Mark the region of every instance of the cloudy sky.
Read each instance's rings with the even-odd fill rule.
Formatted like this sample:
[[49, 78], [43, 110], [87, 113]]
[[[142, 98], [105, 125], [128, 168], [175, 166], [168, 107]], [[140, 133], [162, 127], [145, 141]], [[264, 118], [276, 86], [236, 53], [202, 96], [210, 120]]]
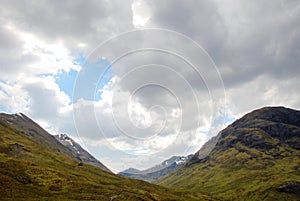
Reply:
[[300, 110], [300, 97], [299, 93], [300, 79], [300, 3], [296, 0], [252, 0], [200, 0], [163, 0], [112, 0], [90, 1], [77, 0], [61, 1], [32, 1], [2, 0], [0, 10], [0, 111], [10, 113], [22, 112], [32, 118], [53, 134], [66, 133], [75, 139], [101, 161], [115, 172], [131, 167], [143, 169], [158, 163], [174, 155], [185, 155], [196, 152], [202, 144], [222, 128], [249, 111], [268, 105], [282, 105]]

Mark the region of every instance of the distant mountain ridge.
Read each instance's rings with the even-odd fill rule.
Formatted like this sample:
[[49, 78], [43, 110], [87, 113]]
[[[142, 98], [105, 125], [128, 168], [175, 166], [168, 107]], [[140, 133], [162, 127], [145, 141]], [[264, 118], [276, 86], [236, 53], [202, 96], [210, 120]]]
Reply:
[[71, 151], [75, 155], [78, 160], [91, 165], [97, 166], [106, 171], [111, 172], [108, 168], [95, 158], [70, 137], [66, 134], [60, 134], [58, 135], [54, 135], [54, 136], [57, 140]]
[[161, 179], [157, 183], [165, 186], [186, 189], [190, 189], [196, 192], [205, 192], [217, 199], [226, 200], [299, 200], [300, 196], [300, 111], [282, 107], [266, 107], [252, 111], [236, 121], [220, 132], [219, 137], [214, 147], [207, 156], [201, 157], [194, 157], [184, 165], [169, 175]]
[[186, 161], [190, 160], [193, 156], [192, 153], [191, 155], [185, 156], [174, 156], [164, 161], [160, 164], [147, 169], [142, 171], [137, 169], [131, 168], [130, 168], [119, 173], [119, 175], [122, 175], [130, 178], [142, 180], [150, 182], [156, 181], [157, 180], [164, 176], [165, 176], [178, 168], [183, 165]]

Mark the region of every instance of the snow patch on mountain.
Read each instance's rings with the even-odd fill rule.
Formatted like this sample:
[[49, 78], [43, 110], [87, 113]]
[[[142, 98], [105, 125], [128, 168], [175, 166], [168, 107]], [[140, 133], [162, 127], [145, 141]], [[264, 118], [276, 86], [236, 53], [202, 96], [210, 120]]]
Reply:
[[139, 170], [132, 168], [127, 169], [119, 173], [121, 175], [126, 176], [130, 178], [142, 180], [146, 181], [151, 182], [155, 181], [164, 176], [170, 173], [176, 169], [181, 166], [186, 162], [193, 157], [193, 155], [189, 155], [187, 156], [174, 156], [166, 160], [159, 164], [145, 170]]
[[99, 161], [90, 154], [85, 150], [76, 142], [66, 134], [59, 134], [54, 136], [57, 140], [71, 151], [75, 154], [77, 159], [81, 161], [92, 165], [97, 166], [106, 171], [110, 172], [110, 170], [106, 167]]

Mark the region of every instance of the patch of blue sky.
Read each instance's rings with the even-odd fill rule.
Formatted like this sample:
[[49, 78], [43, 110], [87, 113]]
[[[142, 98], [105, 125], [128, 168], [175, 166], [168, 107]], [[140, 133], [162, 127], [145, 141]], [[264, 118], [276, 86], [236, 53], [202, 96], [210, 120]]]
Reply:
[[100, 65], [105, 66], [105, 68], [103, 72], [100, 76], [98, 80], [97, 86], [95, 92], [94, 100], [97, 101], [101, 99], [102, 89], [109, 83], [113, 76], [113, 71], [111, 67], [111, 63], [108, 60], [104, 59], [100, 59]]
[[70, 99], [72, 99], [74, 86], [75, 84], [78, 73], [76, 70], [71, 70], [68, 72], [64, 71], [56, 78], [56, 82], [59, 86], [60, 90], [67, 94], [68, 95]]
[[225, 116], [220, 116], [215, 119], [214, 118], [213, 125], [213, 126], [224, 125], [231, 123], [236, 119], [232, 117], [227, 114], [223, 115]]
[[10, 112], [7, 107], [3, 104], [0, 104], [0, 112], [9, 113], [10, 113]]
[[77, 65], [82, 66], [85, 64], [86, 60], [86, 58], [83, 53], [78, 53], [77, 57], [73, 60], [73, 63]]
[[70, 98], [74, 102], [80, 99], [96, 101], [101, 99], [101, 89], [110, 81], [113, 76], [113, 72], [110, 67], [110, 63], [106, 58], [100, 57], [96, 62], [91, 62], [82, 54], [78, 54], [78, 57], [72, 61], [76, 64], [81, 66], [80, 72], [73, 70], [69, 72], [63, 72], [57, 77], [56, 82], [59, 86], [61, 90], [65, 92]]
[[[220, 126], [224, 127], [225, 126], [230, 124], [235, 121], [235, 118], [232, 117], [227, 114], [219, 116], [217, 118], [213, 120], [211, 127], [211, 129], [214, 128], [218, 128]], [[214, 130], [202, 131], [201, 132], [202, 134], [206, 134], [207, 136], [211, 137], [217, 134], [218, 133], [214, 133], [215, 130], [213, 129]]]
[[[6, 103], [2, 102], [4, 103], [0, 103], [0, 112], [10, 113], [11, 112], [6, 105], [8, 103]], [[9, 96], [9, 95], [5, 89], [3, 89], [0, 85], [0, 94], [4, 95], [5, 96]], [[2, 80], [0, 80], [0, 83], [6, 84], [6, 82]]]
[[124, 154], [125, 153], [129, 155], [146, 155], [150, 153], [150, 150], [146, 149], [139, 149], [137, 150], [124, 150]]
[[[7, 95], [5, 96], [9, 96], [9, 95], [5, 89], [3, 89], [0, 85], [0, 91], [1, 93]], [[0, 79], [0, 83], [4, 83], [2, 84], [6, 85], [6, 82], [5, 82], [1, 80]]]
[[232, 116], [231, 118], [227, 113], [225, 116], [220, 116], [215, 119], [213, 123], [213, 125], [220, 125], [224, 124], [231, 123], [235, 120]]

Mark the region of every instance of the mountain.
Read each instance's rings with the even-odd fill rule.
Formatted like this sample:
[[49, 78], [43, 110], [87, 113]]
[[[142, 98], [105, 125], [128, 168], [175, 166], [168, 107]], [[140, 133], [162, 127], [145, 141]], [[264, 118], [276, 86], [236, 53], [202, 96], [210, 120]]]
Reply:
[[150, 168], [142, 171], [132, 168], [130, 168], [119, 173], [119, 175], [122, 175], [130, 178], [152, 182], [157, 180], [166, 175], [170, 173], [176, 169], [181, 166], [193, 156], [194, 155], [190, 155], [186, 156], [174, 156], [164, 161], [160, 164]]
[[183, 166], [167, 176], [158, 181], [157, 184], [170, 187], [176, 187], [184, 189], [189, 189], [195, 192], [205, 192], [216, 199], [227, 200], [300, 200], [300, 111], [290, 109], [282, 107], [265, 107], [247, 114], [220, 132], [219, 138], [215, 146], [211, 151], [208, 156], [198, 158], [194, 157]]
[[[83, 149], [82, 149], [80, 145], [70, 138], [65, 135], [55, 136], [50, 135], [50, 134], [40, 127], [40, 126], [25, 115], [21, 113], [18, 114], [11, 115], [5, 114], [0, 114], [0, 122], [4, 123], [8, 125], [15, 130], [22, 134], [27, 136], [33, 141], [54, 151], [62, 152], [70, 157], [75, 160], [81, 161], [89, 164], [97, 166], [106, 171], [111, 171], [102, 164], [102, 163], [96, 160], [96, 159]], [[68, 142], [73, 144], [74, 146], [72, 147], [68, 145]], [[60, 145], [62, 144], [66, 147]], [[65, 143], [64, 141], [65, 138]]]
[[55, 138], [62, 144], [69, 149], [78, 160], [88, 164], [93, 165], [99, 167], [103, 170], [110, 172], [110, 170], [85, 150], [76, 142], [66, 134], [60, 134], [58, 135], [54, 135]]
[[162, 187], [142, 181], [129, 179], [103, 170], [100, 168], [86, 163], [77, 159], [73, 151], [63, 145], [53, 136], [48, 133], [32, 120], [23, 114], [7, 115], [9, 114], [0, 114], [0, 192], [1, 200], [109, 200], [113, 201], [122, 200], [213, 200], [208, 196], [201, 194], [182, 190], [178, 190]]

